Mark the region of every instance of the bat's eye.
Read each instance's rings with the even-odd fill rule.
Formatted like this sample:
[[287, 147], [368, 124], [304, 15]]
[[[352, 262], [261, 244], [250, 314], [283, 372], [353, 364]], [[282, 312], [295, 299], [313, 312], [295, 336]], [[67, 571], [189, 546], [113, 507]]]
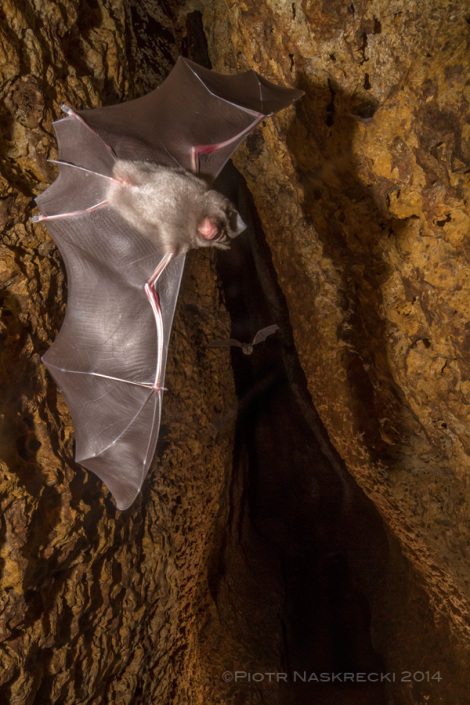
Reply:
[[205, 217], [199, 224], [198, 229], [199, 234], [206, 240], [214, 241], [218, 241], [223, 235], [223, 231], [221, 227], [214, 219], [209, 217]]

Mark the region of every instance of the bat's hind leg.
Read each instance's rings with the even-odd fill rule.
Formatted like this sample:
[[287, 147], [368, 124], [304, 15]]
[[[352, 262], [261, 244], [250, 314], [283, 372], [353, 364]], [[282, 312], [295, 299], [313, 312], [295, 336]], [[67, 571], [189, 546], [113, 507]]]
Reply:
[[173, 253], [167, 253], [162, 259], [145, 285], [144, 290], [154, 313], [157, 335], [157, 361], [155, 373], [155, 378], [153, 387], [156, 392], [164, 391], [164, 387], [161, 386], [162, 365], [163, 361], [163, 338], [164, 334], [163, 323], [163, 319], [159, 296], [155, 289], [155, 286], [159, 278], [173, 257]]

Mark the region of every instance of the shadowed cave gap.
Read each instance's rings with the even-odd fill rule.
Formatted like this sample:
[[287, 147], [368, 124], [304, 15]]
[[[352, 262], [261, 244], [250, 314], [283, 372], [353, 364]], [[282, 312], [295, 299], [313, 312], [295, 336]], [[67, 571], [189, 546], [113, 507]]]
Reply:
[[[247, 562], [256, 567], [265, 586], [269, 571], [280, 572], [270, 577], [281, 585], [281, 622], [270, 626], [281, 633], [283, 670], [291, 675], [285, 698], [300, 705], [315, 699], [315, 703], [355, 703], [379, 705], [387, 702], [384, 686], [376, 684], [306, 683], [301, 680], [312, 673], [360, 673], [383, 672], [386, 668], [372, 644], [369, 600], [374, 589], [379, 583], [387, 548], [385, 533], [380, 516], [347, 472], [331, 445], [311, 400], [293, 342], [285, 300], [278, 284], [268, 248], [249, 192], [240, 174], [229, 164], [216, 185], [236, 203], [249, 229], [232, 243], [230, 253], [217, 253], [217, 269], [224, 298], [232, 320], [231, 337], [250, 342], [258, 329], [277, 322], [281, 329], [255, 348], [251, 356], [245, 356], [239, 348], [232, 348], [231, 356], [239, 404], [234, 457], [234, 482], [242, 487], [240, 514], [233, 520], [250, 525], [248, 531], [227, 527], [227, 532], [237, 532]], [[221, 557], [224, 572], [230, 572], [230, 558]], [[268, 549], [264, 561], [260, 551], [259, 537]], [[254, 629], [267, 627], [254, 621]], [[303, 675], [294, 679], [294, 671]]]

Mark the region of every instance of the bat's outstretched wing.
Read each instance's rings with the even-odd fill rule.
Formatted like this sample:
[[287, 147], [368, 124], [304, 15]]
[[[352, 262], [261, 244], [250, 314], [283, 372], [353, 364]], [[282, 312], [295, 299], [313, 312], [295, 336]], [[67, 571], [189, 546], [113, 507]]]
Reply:
[[303, 95], [303, 91], [277, 86], [251, 70], [239, 75], [222, 75], [202, 67], [187, 59], [180, 57], [168, 78], [154, 91], [142, 97], [120, 105], [78, 112], [86, 121], [114, 150], [119, 157], [125, 159], [147, 159], [169, 166], [180, 166], [213, 180], [245, 137], [266, 117], [288, 106]]
[[280, 327], [276, 323], [259, 330], [256, 334], [251, 345], [255, 345], [262, 342], [266, 340], [267, 337], [275, 333]]
[[163, 341], [158, 341], [154, 316], [143, 288], [164, 255], [151, 242], [125, 222], [109, 205], [104, 204], [107, 179], [111, 177], [115, 158], [149, 161], [169, 166], [180, 166], [214, 179], [239, 143], [265, 116], [292, 103], [302, 92], [277, 87], [251, 72], [237, 76], [221, 76], [180, 57], [170, 76], [153, 93], [125, 104], [93, 110], [80, 111], [54, 123], [59, 149], [59, 177], [37, 200], [48, 227], [63, 256], [67, 272], [69, 291], [66, 317], [56, 340], [43, 359], [62, 392], [72, 415], [76, 437], [76, 460], [99, 476], [110, 489], [120, 510], [129, 507], [139, 492], [155, 451], [160, 423], [162, 392], [154, 388], [158, 349], [163, 348], [160, 379], [163, 385], [169, 337], [184, 264], [184, 256], [173, 258], [158, 280], [157, 290], [163, 315]]
[[[56, 340], [42, 360], [61, 389], [72, 416], [76, 439], [76, 460], [99, 476], [112, 492], [119, 508], [125, 508], [132, 502], [140, 488], [154, 453], [160, 420], [162, 395], [153, 388], [157, 356], [157, 342], [154, 317], [143, 287], [163, 256], [149, 240], [133, 229], [109, 206], [94, 208], [104, 200], [107, 178], [111, 176], [115, 158], [98, 136], [73, 116], [55, 123], [60, 159], [75, 164], [61, 163], [59, 177], [37, 200], [52, 236], [60, 250], [66, 266], [69, 292], [66, 316]], [[169, 336], [185, 258], [179, 257], [170, 262], [159, 281], [160, 301], [164, 319], [162, 374], [163, 380]]]

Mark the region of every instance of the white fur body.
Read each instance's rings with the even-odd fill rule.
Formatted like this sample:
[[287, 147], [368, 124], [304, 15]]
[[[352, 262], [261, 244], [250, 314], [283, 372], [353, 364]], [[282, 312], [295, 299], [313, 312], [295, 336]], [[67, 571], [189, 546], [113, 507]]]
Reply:
[[[229, 200], [219, 193], [210, 189], [203, 179], [181, 169], [173, 169], [145, 162], [136, 162], [125, 160], [117, 160], [113, 172], [113, 180], [109, 184], [106, 195], [106, 201], [131, 225], [137, 230], [146, 234], [161, 250], [163, 254], [181, 254], [198, 247], [212, 246], [227, 249], [229, 240], [239, 234], [245, 227], [239, 215]], [[203, 236], [207, 229], [207, 223], [213, 224], [214, 236]]]

